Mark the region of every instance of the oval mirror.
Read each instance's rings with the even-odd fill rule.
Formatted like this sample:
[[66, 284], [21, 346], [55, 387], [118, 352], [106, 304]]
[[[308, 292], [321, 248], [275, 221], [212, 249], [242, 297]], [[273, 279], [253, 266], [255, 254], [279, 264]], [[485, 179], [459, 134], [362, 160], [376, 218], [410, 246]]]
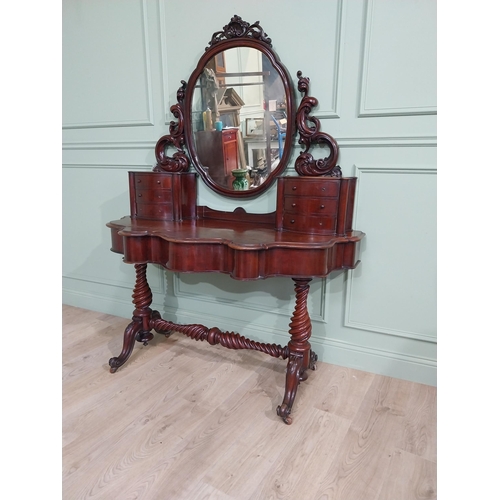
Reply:
[[220, 194], [236, 197], [249, 197], [259, 194], [272, 185], [274, 179], [285, 169], [290, 156], [295, 130], [295, 103], [292, 83], [287, 71], [271, 48], [269, 39], [239, 38], [218, 41], [213, 38], [212, 45], [201, 58], [186, 87], [185, 101], [186, 105], [185, 136], [186, 144], [195, 167], [207, 185]]

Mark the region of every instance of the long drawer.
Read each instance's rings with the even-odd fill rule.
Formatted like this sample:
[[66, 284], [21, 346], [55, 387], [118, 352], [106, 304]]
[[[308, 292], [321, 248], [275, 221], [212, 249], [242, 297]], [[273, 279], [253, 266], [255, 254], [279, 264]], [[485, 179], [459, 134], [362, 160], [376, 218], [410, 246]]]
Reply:
[[136, 203], [136, 212], [135, 216], [140, 217], [151, 219], [165, 219], [170, 220], [173, 216], [173, 206], [171, 202], [169, 203]]
[[323, 233], [327, 234], [335, 231], [336, 221], [336, 217], [330, 217], [332, 216], [325, 217], [315, 216], [307, 214], [301, 214], [285, 213], [283, 217], [283, 229], [294, 231], [316, 233]]

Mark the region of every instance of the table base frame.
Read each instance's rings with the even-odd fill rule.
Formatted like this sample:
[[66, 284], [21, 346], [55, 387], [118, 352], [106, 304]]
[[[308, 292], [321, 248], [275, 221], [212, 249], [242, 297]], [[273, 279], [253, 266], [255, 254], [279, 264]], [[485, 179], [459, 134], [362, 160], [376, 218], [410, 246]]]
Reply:
[[291, 318], [290, 331], [291, 339], [285, 347], [275, 344], [257, 342], [244, 337], [234, 332], [224, 332], [216, 327], [209, 328], [199, 324], [180, 325], [161, 318], [160, 312], [150, 309], [153, 297], [152, 292], [147, 281], [147, 263], [135, 264], [136, 276], [136, 281], [132, 296], [135, 308], [131, 322], [124, 331], [123, 345], [121, 353], [109, 360], [110, 370], [112, 374], [126, 362], [132, 353], [136, 341], [146, 345], [154, 337], [152, 330], [167, 336], [174, 332], [179, 332], [195, 340], [206, 341], [212, 345], [219, 345], [231, 349], [250, 349], [260, 351], [277, 358], [288, 359], [285, 384], [285, 391], [282, 404], [277, 407], [277, 413], [286, 424], [292, 424], [292, 419], [290, 415], [300, 381], [307, 380], [308, 375], [307, 371], [316, 369], [317, 356], [311, 349], [309, 341], [312, 330], [311, 323], [307, 307], [307, 300], [311, 278], [293, 278], [295, 291], [295, 308]]

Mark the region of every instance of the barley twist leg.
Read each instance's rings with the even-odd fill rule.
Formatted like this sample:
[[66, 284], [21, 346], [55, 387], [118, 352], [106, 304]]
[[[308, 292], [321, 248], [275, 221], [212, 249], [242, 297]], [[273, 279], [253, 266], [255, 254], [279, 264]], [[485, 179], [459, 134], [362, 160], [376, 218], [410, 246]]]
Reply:
[[290, 415], [299, 383], [307, 378], [307, 369], [311, 368], [315, 370], [315, 363], [317, 359], [316, 354], [312, 353], [310, 348], [309, 339], [311, 335], [312, 328], [307, 306], [307, 298], [309, 290], [309, 283], [312, 279], [299, 279], [294, 278], [295, 286], [296, 302], [294, 312], [292, 316], [289, 331], [291, 338], [288, 344], [289, 352], [289, 360], [287, 366], [285, 392], [283, 403], [277, 407], [277, 414], [288, 424], [292, 424], [292, 419]]
[[145, 345], [153, 338], [150, 326], [150, 320], [153, 314], [158, 314], [156, 311], [152, 311], [150, 307], [153, 296], [146, 277], [147, 264], [135, 264], [136, 276], [136, 281], [132, 296], [135, 307], [132, 320], [125, 330], [122, 351], [118, 357], [114, 357], [109, 360], [110, 372], [113, 373], [128, 360], [132, 352], [134, 345], [134, 340], [141, 342]]

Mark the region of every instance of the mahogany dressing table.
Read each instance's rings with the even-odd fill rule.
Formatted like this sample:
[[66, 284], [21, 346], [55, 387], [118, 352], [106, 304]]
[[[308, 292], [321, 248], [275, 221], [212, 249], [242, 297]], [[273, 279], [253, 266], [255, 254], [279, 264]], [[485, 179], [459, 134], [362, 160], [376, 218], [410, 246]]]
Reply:
[[[136, 341], [146, 344], [153, 338], [152, 330], [168, 335], [172, 332], [180, 332], [195, 340], [205, 340], [212, 345], [219, 344], [230, 349], [250, 349], [288, 360], [283, 401], [277, 408], [278, 415], [289, 425], [292, 421], [290, 414], [299, 383], [307, 378], [309, 369], [315, 370], [317, 357], [310, 347], [311, 323], [307, 307], [309, 283], [313, 278], [328, 276], [331, 271], [354, 268], [358, 262], [359, 245], [364, 233], [352, 229], [353, 207], [357, 178], [345, 178], [337, 165], [338, 145], [332, 137], [320, 131], [319, 120], [308, 115], [318, 101], [308, 95], [309, 79], [298, 72], [298, 90], [304, 95], [296, 110], [293, 87], [287, 71], [272, 49], [271, 41], [258, 22], [251, 25], [235, 15], [228, 25], [214, 35], [188, 82], [183, 82], [177, 93], [177, 103], [170, 108], [177, 120], [170, 123], [170, 134], [159, 139], [155, 149], [157, 163], [152, 172], [129, 172], [131, 215], [107, 224], [111, 231], [112, 251], [123, 255], [123, 261], [135, 265], [136, 281], [132, 296], [134, 307], [132, 322], [125, 328], [122, 352], [108, 361], [113, 373], [128, 360]], [[238, 334], [199, 324], [181, 325], [162, 318], [159, 312], [151, 309], [152, 297], [146, 274], [147, 263], [158, 264], [171, 271], [185, 273], [208, 272], [226, 273], [236, 280], [254, 280], [275, 277], [290, 277], [294, 282], [295, 306], [290, 325], [290, 340], [286, 346], [253, 341]], [[279, 91], [286, 107], [287, 129], [281, 159], [273, 159], [269, 134], [264, 171], [255, 176], [247, 169], [248, 186], [240, 190], [241, 185], [233, 183], [223, 165], [216, 174], [198, 157], [196, 137], [203, 136], [205, 142], [213, 131], [214, 145], [222, 143], [214, 123], [221, 116], [209, 106], [219, 101], [209, 99], [226, 86], [250, 98], [252, 94], [241, 89], [259, 86], [264, 105], [260, 115], [268, 129], [270, 121], [269, 102], [274, 101], [269, 83], [272, 77], [280, 83]], [[198, 176], [217, 193], [237, 199], [256, 197], [277, 181], [276, 211], [268, 214], [252, 214], [239, 207], [229, 213], [197, 205], [197, 180]], [[296, 176], [281, 176], [287, 165], [296, 133], [305, 149], [295, 161]], [[255, 71], [237, 73], [231, 65], [236, 50], [239, 58], [256, 61]], [[308, 150], [317, 143], [329, 148], [329, 157], [316, 161]], [[226, 67], [220, 65], [215, 78], [206, 78], [207, 68], [214, 67], [214, 60], [226, 62]], [[204, 109], [211, 109], [212, 123], [199, 119]], [[273, 70], [262, 72], [261, 59]], [[177, 150], [171, 157], [166, 154], [172, 145]], [[240, 159], [239, 171], [247, 168]], [[196, 170], [190, 171], [191, 162]]]

